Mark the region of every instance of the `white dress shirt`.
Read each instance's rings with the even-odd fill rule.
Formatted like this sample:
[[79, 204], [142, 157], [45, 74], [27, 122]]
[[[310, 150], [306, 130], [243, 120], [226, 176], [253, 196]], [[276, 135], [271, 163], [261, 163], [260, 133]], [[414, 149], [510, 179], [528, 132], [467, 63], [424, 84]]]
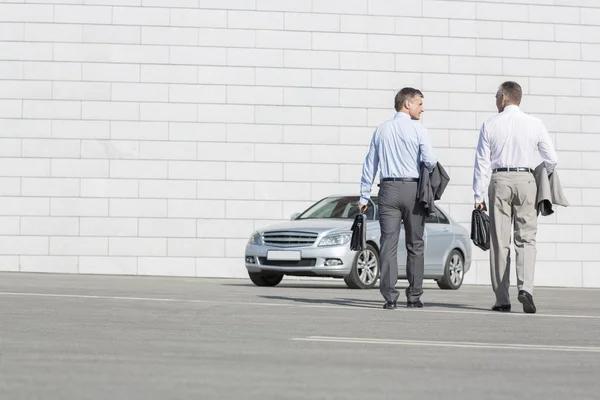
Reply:
[[380, 171], [380, 179], [393, 177], [398, 178], [418, 178], [420, 171], [420, 162], [423, 162], [430, 171], [434, 168], [437, 162], [433, 152], [431, 142], [426, 128], [419, 122], [412, 119], [407, 113], [397, 112], [392, 119], [381, 124], [373, 133], [369, 150], [364, 162], [362, 173], [360, 193], [360, 204], [367, 204], [370, 197], [371, 189], [379, 167]]
[[503, 111], [484, 122], [481, 128], [476, 154], [474, 167], [473, 186], [475, 202], [479, 203], [484, 202], [488, 189], [492, 169], [507, 167], [528, 167], [534, 169], [542, 161], [544, 162], [549, 174], [553, 172], [558, 160], [555, 150], [547, 130], [542, 121], [521, 111], [517, 105], [508, 105]]

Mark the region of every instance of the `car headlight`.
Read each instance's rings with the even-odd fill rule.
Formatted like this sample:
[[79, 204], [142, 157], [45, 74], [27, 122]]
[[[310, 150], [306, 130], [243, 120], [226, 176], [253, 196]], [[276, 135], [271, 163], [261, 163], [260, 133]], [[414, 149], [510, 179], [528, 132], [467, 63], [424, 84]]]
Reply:
[[351, 237], [351, 233], [342, 233], [340, 234], [334, 234], [323, 237], [319, 243], [318, 246], [331, 246], [342, 245], [346, 244], [350, 241]]
[[254, 232], [250, 238], [249, 240], [249, 244], [256, 245], [262, 245], [264, 244], [262, 235], [258, 232]]

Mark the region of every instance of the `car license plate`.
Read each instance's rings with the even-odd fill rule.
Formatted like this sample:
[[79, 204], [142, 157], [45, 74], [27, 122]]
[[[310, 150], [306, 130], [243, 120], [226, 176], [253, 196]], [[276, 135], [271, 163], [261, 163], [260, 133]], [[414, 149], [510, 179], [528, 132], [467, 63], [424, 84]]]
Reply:
[[301, 252], [299, 251], [268, 251], [267, 254], [267, 260], [291, 261], [297, 261], [301, 260]]

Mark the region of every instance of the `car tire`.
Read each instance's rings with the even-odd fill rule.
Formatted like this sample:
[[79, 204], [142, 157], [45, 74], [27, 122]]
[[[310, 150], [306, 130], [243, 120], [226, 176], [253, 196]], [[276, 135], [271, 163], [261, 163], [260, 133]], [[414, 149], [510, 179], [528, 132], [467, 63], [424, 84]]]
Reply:
[[279, 284], [283, 278], [283, 274], [275, 273], [267, 273], [259, 272], [261, 273], [256, 273], [248, 272], [249, 276], [252, 282], [257, 286], [267, 287], [271, 287], [275, 286]]
[[458, 290], [462, 285], [464, 277], [464, 258], [460, 250], [454, 249], [449, 254], [446, 260], [444, 271], [444, 275], [437, 281], [438, 287], [445, 290]]
[[380, 261], [378, 252], [372, 245], [368, 244], [366, 249], [356, 254], [350, 274], [343, 278], [347, 286], [352, 289], [369, 289], [373, 288], [379, 279], [380, 271]]

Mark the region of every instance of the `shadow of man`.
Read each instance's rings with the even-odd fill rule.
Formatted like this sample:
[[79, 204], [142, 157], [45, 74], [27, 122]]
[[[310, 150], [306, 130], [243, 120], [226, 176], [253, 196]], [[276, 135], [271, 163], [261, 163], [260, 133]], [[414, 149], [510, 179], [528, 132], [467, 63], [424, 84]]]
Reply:
[[[284, 300], [316, 305], [325, 304], [361, 308], [366, 308], [377, 309], [381, 308], [381, 301], [377, 300], [372, 300], [348, 298], [322, 299], [311, 299], [295, 297], [277, 296], [258, 296], [262, 298], [272, 300]], [[489, 309], [476, 307], [470, 305], [462, 304], [427, 302], [425, 306], [432, 308], [439, 308], [456, 309], [480, 311], [489, 311]]]

